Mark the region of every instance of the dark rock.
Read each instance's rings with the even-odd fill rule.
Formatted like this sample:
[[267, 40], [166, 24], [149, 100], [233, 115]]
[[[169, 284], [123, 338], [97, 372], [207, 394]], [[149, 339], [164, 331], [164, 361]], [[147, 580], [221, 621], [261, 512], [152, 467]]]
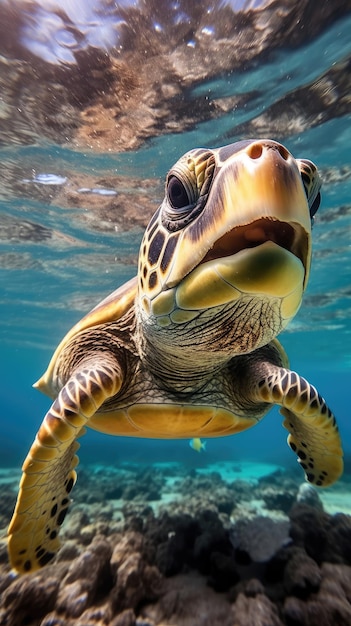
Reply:
[[213, 472], [210, 474], [205, 474], [199, 473], [194, 470], [188, 473], [182, 480], [178, 482], [178, 491], [183, 494], [188, 496], [197, 498], [201, 494], [206, 493], [208, 498], [212, 494], [214, 489], [217, 491], [218, 489], [228, 487], [218, 472]]
[[[121, 484], [117, 484], [115, 485], [111, 485], [105, 490], [105, 494], [104, 494], [107, 500], [119, 499], [122, 497], [123, 489], [122, 485]], [[100, 501], [101, 499], [101, 493], [100, 495]]]
[[123, 488], [121, 497], [126, 501], [135, 500], [139, 500], [142, 502], [156, 500], [160, 499], [165, 481], [164, 477], [158, 471], [147, 469], [145, 469], [141, 472], [136, 473], [135, 477], [129, 479]]
[[222, 487], [216, 490], [216, 502], [219, 513], [225, 513], [230, 515], [236, 503], [235, 494], [229, 489], [225, 487]]
[[321, 582], [319, 594], [322, 597], [328, 595], [345, 599], [351, 604], [351, 567], [346, 565], [326, 563], [323, 563], [321, 567], [322, 580]]
[[89, 608], [83, 612], [79, 619], [74, 621], [74, 626], [87, 626], [90, 624], [96, 626], [96, 623], [106, 624], [110, 624], [111, 614], [110, 607], [106, 604], [102, 605]]
[[236, 503], [243, 501], [250, 501], [252, 498], [252, 491], [253, 487], [252, 484], [242, 479], [238, 479], [231, 483], [230, 484], [230, 488], [233, 494]]
[[308, 554], [318, 563], [322, 562], [328, 541], [328, 537], [329, 515], [305, 504], [295, 504], [289, 515], [291, 523], [290, 535], [295, 544], [305, 548]]
[[195, 541], [200, 532], [199, 523], [189, 515], [178, 515], [172, 516], [165, 514], [157, 519], [150, 520], [147, 526], [146, 533], [148, 538], [156, 547], [155, 561], [157, 566], [163, 574], [167, 576], [174, 575], [182, 570], [185, 565], [193, 563], [193, 550]]
[[210, 558], [210, 569], [208, 583], [215, 591], [220, 592], [227, 591], [240, 580], [240, 576], [234, 562], [233, 554], [229, 555], [218, 552], [212, 552]]
[[182, 571], [186, 562], [186, 553], [187, 551], [184, 536], [179, 533], [176, 533], [170, 537], [168, 541], [158, 545], [156, 551], [156, 563], [160, 571], [166, 576], [172, 576]]
[[285, 489], [280, 489], [269, 487], [261, 491], [261, 498], [263, 499], [268, 510], [278, 510], [288, 514], [296, 499], [296, 489], [293, 491], [289, 491]]
[[40, 626], [67, 626], [67, 622], [66, 618], [62, 618], [58, 616], [54, 613], [50, 613], [40, 622]]
[[90, 519], [86, 511], [80, 510], [75, 510], [72, 514], [68, 516], [67, 521], [65, 525], [65, 537], [72, 539], [76, 539], [80, 537], [81, 529], [90, 523]]
[[307, 626], [307, 604], [301, 600], [295, 597], [287, 597], [284, 603], [283, 614], [284, 617], [288, 626]]
[[282, 469], [278, 469], [270, 473], [260, 477], [258, 480], [258, 489], [261, 494], [263, 490], [276, 489], [280, 491], [283, 489], [287, 491], [297, 492], [298, 488], [298, 484], [294, 478], [291, 474]]
[[157, 566], [164, 575], [173, 576], [189, 568], [196, 568], [203, 574], [210, 576], [211, 584], [215, 586], [223, 587], [223, 570], [227, 572], [229, 581], [226, 585], [226, 589], [236, 582], [238, 576], [234, 564], [234, 551], [229, 539], [228, 532], [224, 527], [216, 512], [207, 509], [199, 512], [196, 519], [188, 515], [176, 515], [172, 516], [165, 514], [159, 518], [152, 520], [148, 523], [146, 531], [148, 539], [156, 546], [155, 561]]
[[54, 609], [60, 582], [58, 578], [50, 577], [43, 571], [38, 574], [35, 573], [18, 578], [6, 589], [3, 595], [2, 603], [5, 610], [3, 619], [1, 623], [6, 624], [6, 626], [18, 626], [22, 624], [27, 624], [34, 619], [38, 620]]
[[94, 585], [87, 579], [78, 579], [73, 582], [64, 584], [61, 588], [58, 597], [56, 605], [57, 611], [64, 614], [69, 617], [75, 618], [79, 617], [88, 606], [90, 606], [93, 600], [95, 593]]
[[288, 626], [350, 626], [351, 622], [351, 608], [348, 602], [332, 596], [325, 596], [322, 598], [305, 602], [300, 599], [292, 597], [288, 597], [284, 603], [283, 614]]
[[178, 480], [175, 484], [177, 491], [188, 499], [189, 505], [189, 510], [194, 513], [203, 507], [204, 501], [207, 507], [211, 507], [214, 512], [220, 512], [229, 515], [232, 511], [237, 502], [237, 496], [234, 488], [226, 483], [218, 472], [213, 472], [210, 474], [201, 474], [194, 471], [188, 473], [182, 480]]
[[254, 597], [249, 597], [240, 592], [233, 607], [234, 619], [233, 623], [237, 626], [283, 626], [283, 622], [280, 620], [277, 608], [265, 595], [259, 594]]
[[126, 560], [130, 554], [139, 553], [143, 553], [144, 545], [144, 538], [142, 534], [133, 531], [129, 531], [121, 537], [114, 547], [110, 562], [110, 566], [114, 581], [117, 581], [117, 573], [119, 568]]
[[128, 511], [128, 507], [125, 505], [122, 509], [124, 516], [126, 519], [126, 529], [137, 532], [142, 532], [144, 528], [144, 521], [143, 516], [137, 515], [134, 514], [134, 508]]
[[169, 624], [189, 626], [234, 626], [234, 622], [231, 607], [224, 594], [219, 594], [207, 586], [204, 578], [193, 572], [185, 575], [179, 575], [165, 580], [163, 595], [156, 604], [143, 606], [141, 613], [146, 624]]
[[144, 502], [139, 502], [134, 500], [131, 502], [124, 502], [122, 509], [123, 516], [125, 520], [125, 530], [130, 530], [138, 532], [143, 532], [145, 525], [149, 518], [154, 519], [154, 513], [152, 508]]
[[57, 562], [66, 561], [72, 561], [79, 556], [80, 552], [79, 548], [76, 543], [72, 540], [67, 540], [69, 541], [65, 541], [60, 549], [56, 558]]
[[307, 555], [303, 549], [295, 548], [291, 548], [291, 556], [287, 563], [284, 573], [284, 585], [288, 595], [294, 595], [303, 598], [307, 596], [311, 593], [317, 591], [320, 585], [321, 579], [321, 573], [319, 568], [315, 561]]
[[196, 538], [193, 551], [194, 563], [201, 573], [208, 574], [211, 569], [211, 554], [215, 552], [224, 554], [228, 556], [234, 556], [234, 551], [230, 541], [228, 531], [224, 528], [222, 523], [217, 514], [211, 510], [205, 509], [199, 513], [197, 518], [200, 527], [198, 536]]
[[0, 597], [4, 597], [2, 595], [5, 589], [6, 589], [17, 579], [16, 574], [15, 575], [12, 571], [8, 571], [5, 573], [0, 575]]
[[155, 600], [159, 595], [162, 582], [162, 578], [158, 569], [154, 566], [147, 565], [139, 553], [133, 553], [128, 555], [124, 562], [119, 567], [117, 573], [117, 581], [115, 586], [110, 595], [111, 606], [113, 613], [127, 608], [131, 608], [135, 609], [142, 602]]
[[288, 562], [291, 557], [293, 546], [286, 546], [288, 547], [283, 547], [275, 553], [273, 557], [265, 565], [265, 579], [271, 586], [275, 586], [283, 583], [284, 571]]
[[[246, 578], [243, 576], [239, 581], [239, 582], [229, 589], [228, 596], [229, 601], [234, 604], [240, 593], [248, 597], [253, 597], [264, 594], [272, 600], [267, 592], [263, 583], [263, 575], [262, 577], [262, 581], [258, 578]], [[260, 575], [258, 571], [257, 573], [258, 577]]]
[[112, 553], [112, 548], [106, 539], [102, 537], [96, 536], [89, 547], [89, 549], [82, 553], [71, 565], [64, 580], [64, 584], [69, 584], [79, 579], [89, 579], [89, 580], [93, 586], [101, 580], [106, 569], [109, 569], [109, 564]]
[[105, 592], [112, 588], [113, 582], [110, 567], [110, 560], [112, 552], [111, 546], [104, 538], [97, 536], [87, 550], [81, 554], [78, 558], [73, 561], [61, 585], [57, 601], [57, 610], [66, 614], [72, 617], [78, 617], [89, 607], [98, 596], [101, 591]]
[[138, 553], [134, 553], [127, 556], [127, 557], [118, 569], [118, 574], [116, 587], [113, 592], [113, 606], [119, 610], [124, 608], [137, 607], [144, 595], [143, 575], [144, 567], [142, 556]]
[[140, 533], [129, 531], [127, 534], [120, 538], [113, 551], [110, 564], [112, 576], [115, 583], [110, 595], [110, 600], [113, 613], [120, 612], [125, 609], [135, 609], [141, 601], [150, 600], [157, 598], [160, 592], [162, 581], [162, 577], [158, 568], [149, 564], [145, 558], [149, 551], [145, 547], [146, 542], [144, 537]]
[[327, 540], [327, 551], [324, 556], [323, 560], [333, 562], [351, 564], [351, 516], [342, 513], [338, 513], [331, 517], [329, 521]]
[[341, 513], [331, 516], [324, 512], [313, 507], [303, 504], [296, 504], [290, 512], [291, 528], [290, 534], [296, 545], [303, 546], [308, 554], [318, 563], [325, 561], [336, 563], [342, 563], [351, 564], [351, 516]]
[[323, 563], [321, 570], [321, 580], [318, 592], [311, 595], [307, 600], [303, 601], [297, 598], [287, 597], [284, 603], [283, 613], [288, 626], [349, 626], [351, 623], [351, 567], [337, 564]]
[[136, 617], [134, 611], [131, 609], [127, 609], [123, 611], [112, 620], [109, 624], [109, 626], [135, 626], [136, 621]]
[[264, 592], [264, 587], [260, 580], [253, 578], [245, 582], [244, 588], [244, 592], [247, 597], [254, 597], [259, 594], [263, 594]]
[[243, 566], [249, 566], [252, 562], [252, 560], [249, 553], [248, 553], [246, 549], [242, 549], [239, 547], [235, 549], [235, 560], [238, 565]]

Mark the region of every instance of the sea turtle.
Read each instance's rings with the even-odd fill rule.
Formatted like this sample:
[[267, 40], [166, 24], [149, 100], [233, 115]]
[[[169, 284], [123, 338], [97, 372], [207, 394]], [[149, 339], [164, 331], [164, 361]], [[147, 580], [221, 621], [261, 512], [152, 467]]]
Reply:
[[50, 562], [59, 547], [58, 532], [66, 514], [76, 476], [78, 438], [84, 431], [85, 425], [108, 434], [157, 438], [184, 438], [222, 436], [240, 432], [256, 424], [274, 405], [281, 405], [289, 443], [311, 484], [328, 486], [339, 478], [343, 469], [341, 442], [334, 416], [314, 387], [288, 367], [288, 358], [276, 337], [298, 310], [308, 280], [311, 256], [311, 223], [320, 201], [320, 179], [316, 166], [309, 160], [295, 159], [285, 147], [273, 140], [246, 140], [215, 149], [193, 149], [180, 158], [167, 175], [165, 197], [147, 227], [140, 247], [138, 275], [107, 297], [70, 330], [56, 350], [45, 374], [34, 386], [54, 399], [24, 463], [17, 504], [8, 532], [10, 562], [17, 572], [30, 572]]

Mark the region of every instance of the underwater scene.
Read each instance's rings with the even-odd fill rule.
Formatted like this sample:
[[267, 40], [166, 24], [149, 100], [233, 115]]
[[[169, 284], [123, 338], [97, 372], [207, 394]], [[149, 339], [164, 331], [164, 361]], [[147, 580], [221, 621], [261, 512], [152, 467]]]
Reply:
[[351, 381], [351, 4], [350, 0], [120, 0], [0, 0], [0, 278], [1, 282], [0, 371], [2, 405], [0, 415], [0, 626], [351, 626], [351, 426], [349, 421]]

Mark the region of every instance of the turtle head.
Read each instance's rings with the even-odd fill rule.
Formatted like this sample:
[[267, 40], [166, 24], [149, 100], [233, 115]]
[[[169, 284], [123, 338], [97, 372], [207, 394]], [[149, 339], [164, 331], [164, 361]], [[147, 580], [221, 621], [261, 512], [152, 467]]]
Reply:
[[[214, 318], [221, 319], [220, 311], [232, 310], [232, 322], [241, 316], [240, 309], [259, 310], [260, 337], [247, 344], [250, 350], [268, 342], [282, 330], [297, 311], [308, 279], [311, 257], [311, 229], [313, 217], [319, 205], [321, 184], [317, 169], [311, 161], [295, 159], [285, 147], [271, 140], [246, 140], [216, 149], [195, 149], [187, 153], [172, 167], [167, 176], [164, 200], [147, 227], [141, 246], [139, 262], [139, 290], [138, 301], [142, 319], [146, 324], [168, 329], [195, 320]], [[240, 326], [240, 333], [248, 337], [248, 329]]]

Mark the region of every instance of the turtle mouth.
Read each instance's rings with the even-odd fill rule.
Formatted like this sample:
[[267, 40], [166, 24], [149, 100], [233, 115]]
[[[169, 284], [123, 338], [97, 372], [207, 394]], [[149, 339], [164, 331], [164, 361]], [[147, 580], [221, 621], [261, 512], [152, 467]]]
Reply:
[[247, 225], [234, 228], [217, 240], [201, 261], [201, 264], [213, 260], [234, 255], [242, 250], [257, 247], [266, 242], [270, 241], [287, 250], [299, 258], [305, 268], [307, 267], [308, 249], [308, 235], [301, 225], [297, 223], [292, 224], [269, 218], [261, 218]]

